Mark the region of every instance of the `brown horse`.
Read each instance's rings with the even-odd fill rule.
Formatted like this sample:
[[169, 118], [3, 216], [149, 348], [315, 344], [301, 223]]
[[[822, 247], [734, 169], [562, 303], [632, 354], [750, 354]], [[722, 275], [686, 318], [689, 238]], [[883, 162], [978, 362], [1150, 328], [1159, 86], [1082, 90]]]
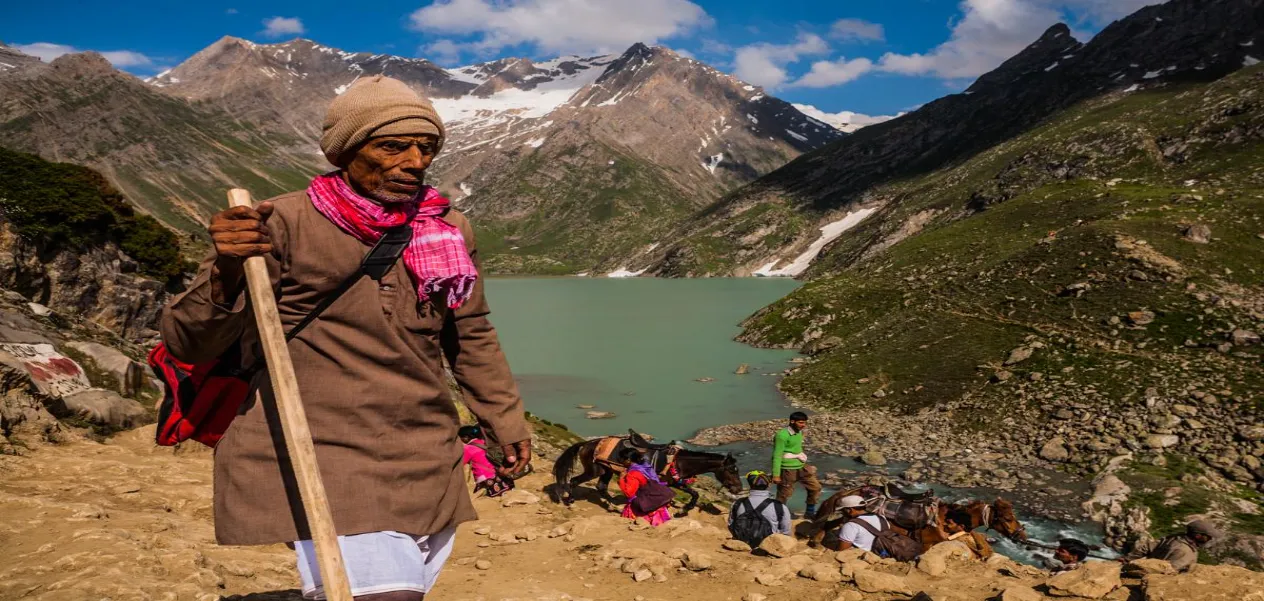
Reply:
[[[664, 478], [665, 484], [688, 495], [690, 499], [676, 517], [682, 517], [697, 506], [699, 493], [688, 484], [688, 480], [704, 474], [713, 474], [730, 493], [739, 494], [743, 489], [735, 458], [730, 454], [719, 454], [680, 449], [670, 456], [665, 452], [649, 453], [655, 472], [662, 474], [667, 473], [668, 461], [674, 461], [674, 477]], [[596, 460], [597, 449], [605, 441], [616, 438], [623, 444], [627, 444], [629, 437], [605, 437], [575, 444], [562, 453], [555, 463], [553, 471], [556, 480], [555, 491], [557, 500], [566, 505], [573, 503], [571, 488], [598, 477], [597, 489], [604, 500], [612, 501], [608, 492], [609, 484], [616, 471], [609, 465]], [[583, 465], [583, 472], [573, 478], [569, 477], [576, 459]], [[660, 451], [666, 445], [652, 445]], [[633, 442], [644, 442], [634, 438]]]
[[[921, 500], [904, 500], [894, 499], [886, 516], [896, 531], [920, 541], [925, 549], [945, 540], [937, 526], [944, 523], [946, 515], [950, 509], [960, 509], [971, 516], [971, 523], [965, 526], [972, 530], [982, 527], [994, 530], [1012, 540], [1020, 542], [1028, 539], [1024, 526], [1017, 520], [1012, 502], [999, 498], [991, 504], [983, 501], [972, 501], [963, 505], [946, 503], [936, 498], [929, 497]], [[859, 494], [861, 487], [838, 492], [826, 499], [819, 507], [816, 516], [804, 532], [813, 546], [821, 544], [827, 532], [842, 525], [847, 519], [831, 519], [836, 511], [839, 501], [845, 496]]]

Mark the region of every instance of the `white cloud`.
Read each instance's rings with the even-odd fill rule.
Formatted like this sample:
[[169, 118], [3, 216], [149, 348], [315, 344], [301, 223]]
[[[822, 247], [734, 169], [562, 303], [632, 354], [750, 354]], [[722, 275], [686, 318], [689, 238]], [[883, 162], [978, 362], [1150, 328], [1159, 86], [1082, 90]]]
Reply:
[[830, 37], [842, 41], [885, 41], [885, 33], [883, 25], [858, 19], [845, 18], [837, 21], [831, 26]]
[[289, 35], [299, 35], [305, 33], [305, 29], [300, 19], [296, 17], [286, 17], [276, 16], [263, 21], [265, 28], [262, 33], [268, 37], [281, 37]]
[[855, 80], [873, 70], [874, 64], [870, 59], [864, 58], [849, 60], [841, 58], [835, 61], [824, 60], [813, 63], [810, 71], [791, 84], [794, 87], [823, 88], [838, 86]]
[[477, 35], [476, 41], [460, 46], [468, 50], [487, 53], [521, 44], [528, 44], [545, 53], [588, 53], [621, 51], [637, 42], [651, 44], [686, 33], [696, 28], [709, 25], [712, 21], [703, 8], [689, 0], [496, 0], [436, 0], [410, 14], [411, 25], [416, 30], [450, 36]]
[[238, 14], [238, 9], [234, 8], [229, 8], [224, 12], [229, 15], [234, 15]]
[[961, 0], [962, 17], [953, 24], [949, 40], [927, 52], [904, 55], [889, 53], [880, 58], [880, 70], [907, 75], [931, 75], [943, 78], [974, 78], [993, 69], [1032, 43], [1049, 27], [1070, 17], [1095, 28], [1147, 5], [1158, 4], [1159, 0]]
[[805, 33], [799, 35], [798, 41], [793, 44], [782, 45], [763, 43], [746, 46], [737, 49], [734, 60], [734, 71], [736, 76], [752, 84], [774, 88], [790, 79], [785, 66], [799, 61], [803, 56], [815, 56], [828, 54], [830, 50], [829, 45], [820, 37], [814, 34]]
[[[60, 56], [84, 51], [71, 46], [45, 42], [37, 42], [30, 44], [20, 44], [13, 46], [19, 51], [38, 58], [46, 62], [50, 62]], [[124, 68], [149, 66], [153, 64], [153, 60], [147, 56], [139, 52], [123, 50], [98, 52], [116, 67]]]
[[701, 51], [707, 54], [722, 54], [726, 55], [732, 52], [733, 48], [729, 45], [714, 39], [708, 39], [710, 38], [702, 40]]
[[673, 52], [674, 52], [682, 57], [691, 59], [695, 59], [697, 58], [695, 54], [685, 49], [673, 48]]
[[434, 62], [447, 65], [454, 65], [460, 62], [461, 52], [462, 49], [460, 45], [450, 40], [441, 39], [426, 45], [421, 49], [425, 57]]

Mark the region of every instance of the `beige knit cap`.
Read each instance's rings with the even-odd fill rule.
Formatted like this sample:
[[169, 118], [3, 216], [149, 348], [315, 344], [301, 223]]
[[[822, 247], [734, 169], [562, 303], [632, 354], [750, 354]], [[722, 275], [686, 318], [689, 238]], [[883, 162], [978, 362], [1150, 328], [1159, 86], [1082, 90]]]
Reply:
[[324, 122], [320, 145], [325, 156], [334, 166], [343, 167], [349, 158], [348, 154], [371, 137], [387, 135], [436, 135], [441, 149], [446, 134], [442, 121], [430, 101], [420, 96], [401, 81], [380, 74], [356, 81], [330, 104]]

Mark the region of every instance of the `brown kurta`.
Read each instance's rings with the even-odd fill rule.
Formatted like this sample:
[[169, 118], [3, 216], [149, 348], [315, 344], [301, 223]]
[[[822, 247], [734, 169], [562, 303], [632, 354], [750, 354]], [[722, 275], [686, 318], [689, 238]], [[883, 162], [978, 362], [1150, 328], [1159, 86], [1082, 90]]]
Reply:
[[[446, 354], [470, 408], [500, 444], [529, 439], [520, 397], [488, 315], [481, 277], [469, 302], [455, 311], [420, 301], [402, 260], [378, 283], [366, 277], [360, 280], [289, 345], [337, 532], [343, 535], [389, 529], [423, 536], [476, 517], [459, 467], [463, 449], [457, 437], [458, 417], [444, 380], [441, 352]], [[277, 461], [285, 453], [267, 370], [258, 376], [261, 403], [252, 403], [234, 422], [214, 451], [214, 508], [217, 540], [222, 544], [268, 544], [309, 538], [289, 460]], [[268, 222], [274, 247], [268, 261], [282, 322], [287, 331], [358, 266], [369, 248], [341, 230], [317, 211], [304, 191], [273, 198], [275, 209]], [[190, 289], [171, 301], [162, 318], [162, 336], [175, 358], [194, 363], [214, 359], [241, 338], [247, 355], [256, 347], [254, 317], [244, 291], [231, 307], [214, 304], [209, 279], [214, 256], [204, 261]], [[473, 231], [465, 217], [453, 210], [442, 218], [460, 228], [477, 266]]]

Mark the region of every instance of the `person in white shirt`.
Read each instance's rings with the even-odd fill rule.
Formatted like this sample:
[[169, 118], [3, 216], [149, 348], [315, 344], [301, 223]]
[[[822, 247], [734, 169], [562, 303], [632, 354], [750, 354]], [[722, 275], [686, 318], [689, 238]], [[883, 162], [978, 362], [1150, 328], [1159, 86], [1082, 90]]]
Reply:
[[842, 514], [848, 521], [841, 528], [839, 535], [839, 550], [845, 550], [853, 547], [872, 552], [875, 536], [866, 529], [851, 521], [859, 519], [871, 524], [876, 530], [882, 530], [883, 524], [879, 517], [869, 513], [861, 496], [851, 495], [840, 500], [839, 507]]

